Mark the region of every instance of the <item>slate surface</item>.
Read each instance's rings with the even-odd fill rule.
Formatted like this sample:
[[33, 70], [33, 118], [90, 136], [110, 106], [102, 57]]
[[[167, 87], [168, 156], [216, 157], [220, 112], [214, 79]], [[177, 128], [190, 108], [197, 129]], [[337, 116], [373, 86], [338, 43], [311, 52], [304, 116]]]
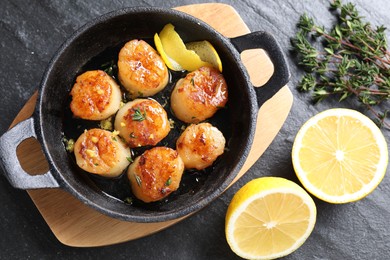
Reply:
[[[289, 52], [290, 45], [289, 39], [296, 31], [296, 23], [300, 14], [305, 11], [321, 24], [330, 25], [333, 19], [327, 10], [329, 2], [324, 0], [310, 1], [286, 0], [246, 0], [242, 1], [216, 1], [232, 5], [238, 12], [251, 30], [265, 30], [273, 33], [280, 42], [288, 57], [292, 73], [290, 86], [295, 98], [291, 113], [281, 131], [268, 149], [247, 174], [223, 195], [204, 210], [166, 230], [142, 239], [117, 245], [98, 248], [70, 248], [59, 243], [49, 229], [25, 191], [13, 189], [4, 177], [0, 177], [0, 259], [162, 259], [239, 259], [230, 250], [225, 240], [224, 229], [224, 218], [227, 207], [234, 193], [244, 184], [250, 180], [259, 176], [282, 176], [296, 181], [293, 171], [290, 156], [293, 139], [300, 126], [311, 116], [327, 108], [341, 106], [336, 102], [328, 101], [318, 105], [311, 104], [308, 95], [297, 92], [295, 88], [302, 73], [296, 66]], [[76, 29], [91, 19], [105, 13], [122, 7], [137, 6], [156, 6], [171, 7], [208, 1], [185, 0], [167, 1], [148, 0], [142, 1], [58, 1], [43, 0], [45, 1], [0, 0], [0, 95], [1, 99], [0, 112], [0, 134], [5, 132], [13, 119], [28, 99], [37, 88], [45, 68], [53, 54], [63, 41]], [[365, 199], [355, 203], [344, 205], [332, 205], [316, 200], [318, 211], [317, 224], [312, 234], [303, 246], [285, 259], [389, 259], [390, 251], [390, 173], [388, 168], [387, 175], [377, 189]], [[371, 1], [355, 1], [361, 13], [373, 24], [390, 27], [389, 2], [385, 0]], [[384, 130], [387, 141], [390, 143], [390, 131]]]

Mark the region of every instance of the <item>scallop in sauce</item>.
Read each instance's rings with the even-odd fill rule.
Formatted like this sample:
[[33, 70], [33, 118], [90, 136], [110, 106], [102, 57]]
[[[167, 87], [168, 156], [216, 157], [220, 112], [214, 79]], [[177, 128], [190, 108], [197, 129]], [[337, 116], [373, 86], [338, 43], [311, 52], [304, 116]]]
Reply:
[[129, 167], [127, 173], [128, 178], [129, 178], [133, 194], [139, 199], [146, 203], [151, 202], [158, 201], [168, 196], [169, 194], [178, 189], [184, 169], [184, 164], [181, 158], [175, 150], [167, 147], [155, 147], [148, 150], [134, 160], [134, 161]]
[[190, 169], [194, 168], [198, 170], [204, 169], [212, 165], [213, 163], [224, 151], [226, 141], [223, 135], [217, 128], [213, 126], [209, 123], [202, 123], [198, 124], [192, 124], [188, 126], [178, 139], [176, 144], [176, 148], [185, 165], [185, 168]]
[[131, 155], [130, 150], [124, 142], [114, 133], [104, 130], [95, 128], [95, 129], [86, 130], [76, 141], [74, 147], [74, 153], [77, 165], [82, 169], [90, 173], [106, 177], [116, 177], [120, 175], [130, 163], [128, 159]]
[[162, 106], [156, 101], [152, 99], [136, 99], [125, 104], [118, 112], [115, 119], [115, 128], [119, 133], [120, 136], [128, 143], [131, 148], [151, 145], [155, 145], [168, 135], [170, 131], [170, 126], [166, 112]]
[[223, 76], [218, 70], [210, 67], [201, 67], [199, 69], [189, 73], [183, 78], [178, 81], [171, 95], [171, 107], [176, 117], [187, 123], [198, 123], [213, 116], [219, 108], [224, 107], [228, 99], [227, 85]]
[[95, 70], [91, 71], [88, 71], [78, 76], [74, 85], [70, 93], [72, 99], [70, 106], [74, 116], [88, 120], [100, 120], [108, 118], [117, 112], [120, 106], [121, 98], [122, 94], [119, 86], [108, 74], [101, 70]]
[[123, 86], [129, 91], [130, 95], [134, 98], [141, 96], [145, 97], [153, 95], [164, 89], [168, 82], [169, 78], [169, 72], [164, 62], [155, 50], [146, 42], [142, 40], [131, 40], [125, 44], [119, 53], [118, 60], [118, 77]]

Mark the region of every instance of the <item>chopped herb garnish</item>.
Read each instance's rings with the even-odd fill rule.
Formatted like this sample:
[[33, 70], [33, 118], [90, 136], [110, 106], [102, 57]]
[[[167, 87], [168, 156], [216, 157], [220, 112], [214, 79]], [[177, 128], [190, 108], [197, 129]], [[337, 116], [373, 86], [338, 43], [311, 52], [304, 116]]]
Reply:
[[138, 94], [141, 98], [142, 97], [144, 96], [143, 92], [140, 92], [139, 90]]
[[111, 120], [111, 117], [108, 118], [100, 121], [99, 125], [101, 129], [111, 131], [113, 128]]
[[134, 174], [135, 178], [136, 181], [139, 187], [141, 187], [142, 183], [142, 181], [140, 177], [138, 175]]
[[94, 163], [95, 166], [99, 166], [99, 164], [98, 163]]
[[124, 92], [122, 95], [122, 100], [123, 104], [125, 104], [131, 100], [132, 100], [132, 96], [131, 93], [127, 92]]
[[113, 136], [112, 139], [113, 141], [117, 141], [116, 137]]
[[73, 152], [74, 148], [74, 141], [73, 139], [69, 139], [69, 140], [65, 137], [64, 136], [63, 141], [65, 145], [65, 149], [69, 152]]
[[162, 98], [164, 102], [164, 103], [161, 104], [162, 107], [165, 107], [168, 103], [168, 98], [166, 96], [162, 96]]
[[192, 77], [190, 81], [193, 87], [194, 85], [195, 87], [194, 77]]
[[133, 161], [134, 160], [130, 157], [126, 157], [126, 158], [131, 164]]
[[146, 113], [144, 109], [143, 114], [140, 109], [141, 108], [135, 108], [134, 110], [133, 108], [134, 114], [132, 116], [133, 121], [142, 121], [146, 119]]
[[175, 121], [173, 119], [169, 118], [169, 121], [168, 119], [170, 126], [170, 127], [172, 130], [175, 126]]
[[111, 61], [105, 63], [101, 65], [102, 70], [112, 77], [114, 76], [114, 72], [117, 68], [117, 66], [114, 61], [115, 60], [111, 60]]
[[171, 183], [172, 182], [171, 177], [169, 177], [165, 184], [165, 186], [169, 186]]
[[128, 204], [132, 204], [133, 202], [133, 198], [130, 197], [126, 197], [124, 200], [124, 202]]

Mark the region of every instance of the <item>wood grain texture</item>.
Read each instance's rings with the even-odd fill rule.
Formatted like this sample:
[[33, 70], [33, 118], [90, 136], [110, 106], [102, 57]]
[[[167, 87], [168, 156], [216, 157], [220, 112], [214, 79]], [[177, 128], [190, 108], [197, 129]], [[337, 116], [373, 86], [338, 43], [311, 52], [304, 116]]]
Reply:
[[[68, 193], [60, 189], [41, 189], [37, 190], [28, 190], [29, 195], [54, 234], [60, 242], [66, 245], [78, 247], [90, 247], [114, 244], [139, 238], [159, 231], [177, 223], [180, 219], [165, 222], [153, 223], [138, 223], [121, 221], [106, 216], [88, 207]], [[286, 85], [271, 99], [264, 104], [259, 112], [254, 142], [248, 158], [239, 174], [232, 184], [240, 178], [256, 161], [267, 148], [279, 131], [290, 111], [293, 99], [289, 89]], [[233, 37], [248, 33], [249, 30], [236, 11], [230, 5], [210, 3], [185, 6], [176, 8], [181, 11], [191, 14], [203, 20], [227, 37]], [[254, 85], [259, 86], [265, 83], [273, 72], [273, 65], [262, 50], [250, 50], [241, 55], [242, 60], [249, 72]], [[45, 172], [48, 166], [37, 141], [28, 139], [18, 147], [18, 155], [24, 169], [33, 174]], [[34, 110], [37, 94], [35, 93], [19, 113], [12, 124], [13, 125], [31, 116]], [[267, 122], [265, 128], [262, 122]]]

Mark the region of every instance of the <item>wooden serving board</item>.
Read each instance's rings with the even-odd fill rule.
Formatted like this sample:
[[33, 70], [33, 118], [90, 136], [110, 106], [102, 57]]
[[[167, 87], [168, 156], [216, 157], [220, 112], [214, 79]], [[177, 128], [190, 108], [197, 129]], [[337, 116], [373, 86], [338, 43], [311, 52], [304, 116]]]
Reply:
[[[136, 223], [117, 220], [104, 215], [85, 205], [68, 193], [60, 189], [39, 189], [27, 191], [29, 195], [54, 234], [60, 242], [66, 245], [78, 247], [88, 247], [108, 245], [136, 239], [163, 230], [184, 218], [158, 223]], [[271, 99], [265, 103], [259, 111], [258, 121], [253, 147], [245, 164], [237, 177], [232, 183], [238, 180], [253, 164], [261, 155], [273, 140], [283, 124], [291, 108], [293, 98], [288, 86], [285, 86]], [[175, 9], [191, 14], [203, 20], [227, 37], [234, 37], [250, 32], [248, 28], [235, 10], [230, 5], [211, 3], [209, 4], [199, 4], [179, 7]], [[23, 168], [32, 175], [47, 172], [48, 166], [37, 140], [33, 139], [26, 139], [17, 149], [18, 156]], [[262, 50], [251, 50], [242, 53], [242, 59], [251, 76], [252, 83], [257, 86], [264, 84], [273, 72], [273, 65]], [[19, 113], [12, 124], [13, 125], [31, 116], [35, 107], [37, 93], [35, 93]], [[267, 122], [261, 125], [259, 122]]]

